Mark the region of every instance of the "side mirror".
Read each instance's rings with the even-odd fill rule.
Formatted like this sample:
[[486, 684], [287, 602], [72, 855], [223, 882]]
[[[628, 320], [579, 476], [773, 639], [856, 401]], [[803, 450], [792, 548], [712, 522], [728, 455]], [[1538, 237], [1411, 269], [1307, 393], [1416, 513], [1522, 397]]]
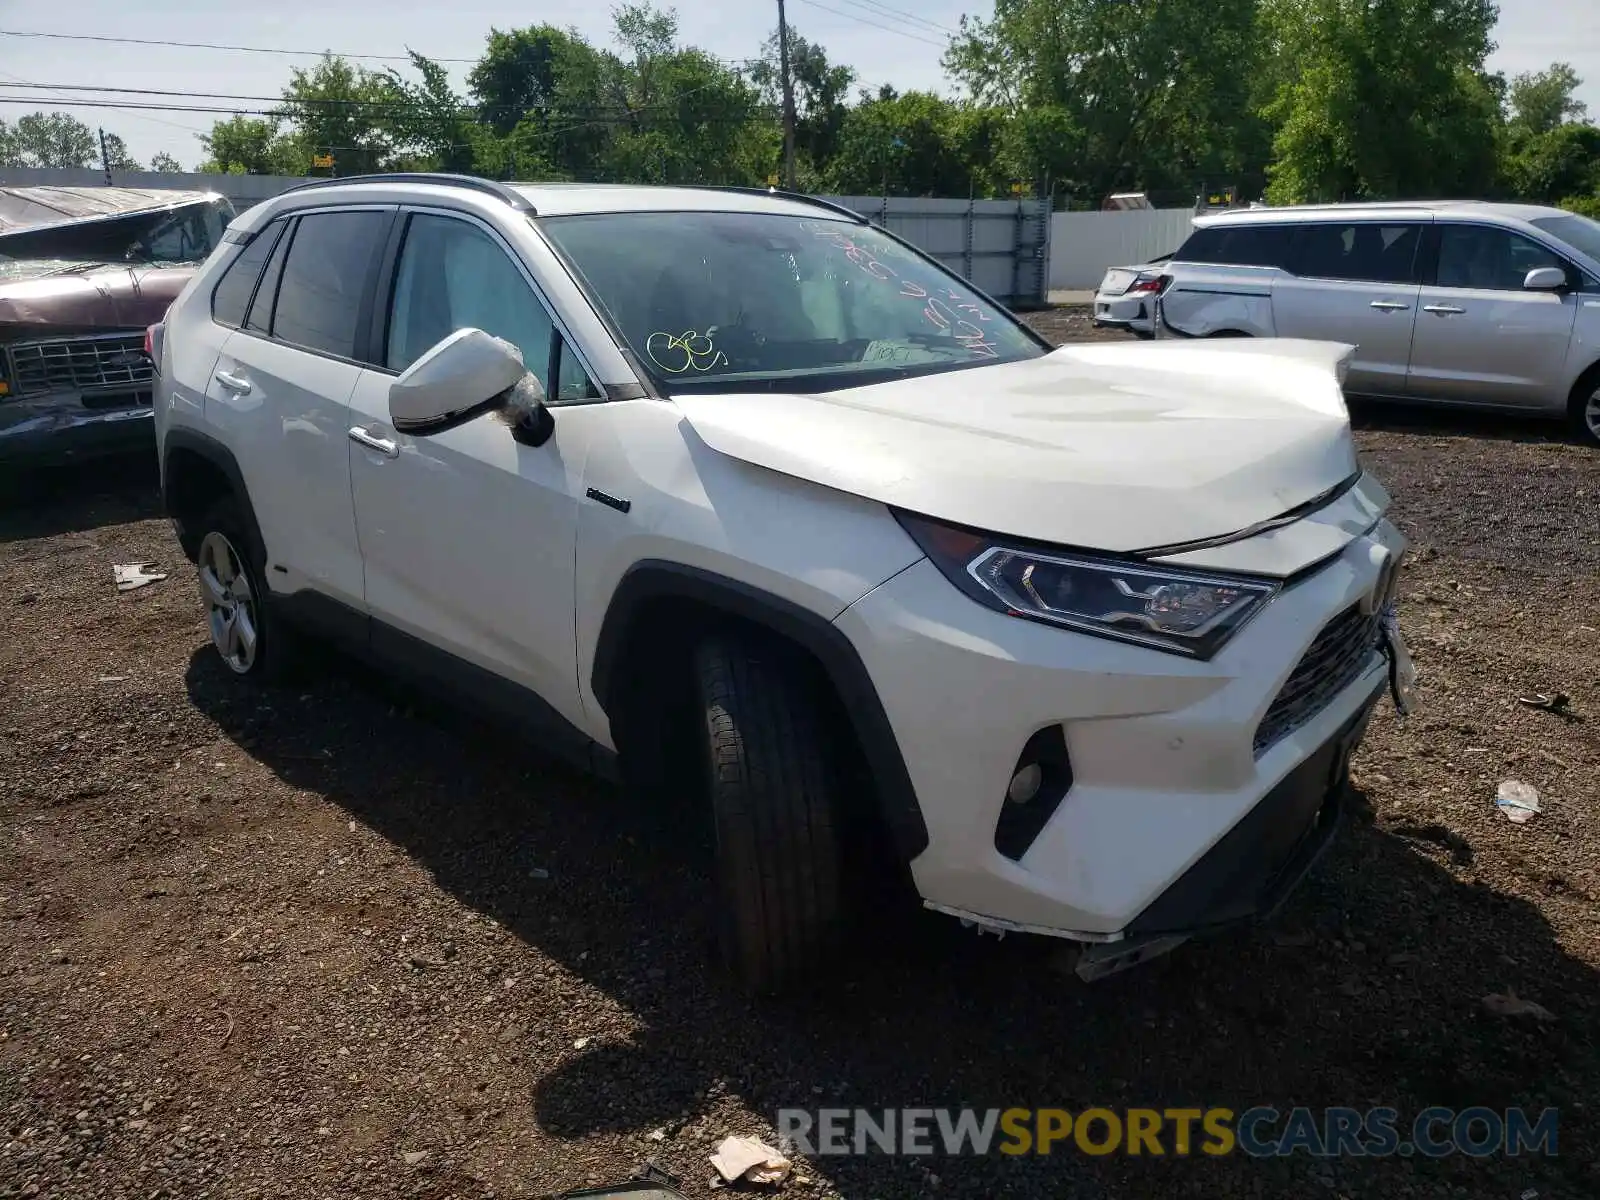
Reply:
[[500, 410], [517, 439], [537, 446], [548, 438], [554, 427], [539, 380], [527, 371], [517, 346], [473, 327], [454, 332], [422, 355], [394, 381], [389, 390], [390, 419], [397, 431], [421, 435], [440, 432], [489, 411]]
[[1567, 273], [1559, 267], [1543, 267], [1532, 269], [1526, 274], [1523, 285], [1524, 290], [1547, 291], [1557, 291], [1567, 288]]

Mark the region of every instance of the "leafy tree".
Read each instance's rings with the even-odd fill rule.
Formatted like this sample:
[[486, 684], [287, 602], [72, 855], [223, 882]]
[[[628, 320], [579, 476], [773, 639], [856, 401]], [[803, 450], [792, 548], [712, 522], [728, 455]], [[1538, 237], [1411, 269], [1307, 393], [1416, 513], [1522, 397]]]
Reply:
[[[849, 110], [848, 93], [856, 78], [853, 68], [831, 64], [823, 47], [804, 38], [791, 27], [788, 33], [790, 65], [795, 107], [795, 140], [798, 184], [804, 188], [819, 187], [823, 172], [838, 151], [843, 127]], [[782, 79], [779, 39], [775, 31], [764, 44], [761, 57], [749, 66], [749, 79], [760, 91], [763, 104], [773, 111], [781, 113]]]
[[397, 92], [395, 79], [386, 73], [369, 71], [330, 53], [309, 69], [291, 68], [291, 81], [283, 91], [284, 102], [275, 114], [289, 125], [291, 140], [307, 163], [321, 155], [333, 156], [333, 175], [367, 174], [382, 169], [395, 147], [393, 124], [401, 98]]
[[141, 164], [131, 156], [124, 141], [118, 134], [105, 134], [103, 160], [105, 166], [112, 170], [133, 171], [143, 170]]
[[1574, 96], [1582, 81], [1571, 65], [1564, 62], [1556, 62], [1544, 71], [1518, 74], [1511, 82], [1508, 97], [1510, 124], [1518, 132], [1534, 135], [1549, 133], [1564, 123], [1581, 121], [1587, 113], [1587, 106]]
[[274, 118], [260, 119], [235, 116], [226, 121], [217, 121], [209, 134], [199, 137], [210, 158], [198, 167], [201, 172], [262, 175], [298, 175], [304, 173], [310, 161], [279, 129], [279, 122]]
[[1497, 81], [1483, 69], [1497, 12], [1491, 0], [1263, 0], [1264, 31], [1275, 59], [1273, 92], [1262, 109], [1275, 128], [1268, 198], [1273, 202], [1482, 194], [1496, 179], [1500, 97]]
[[902, 94], [885, 85], [876, 96], [863, 96], [844, 118], [839, 140], [839, 150], [829, 167], [828, 182], [832, 189], [847, 194], [878, 194], [959, 196], [969, 194], [973, 184], [969, 163], [961, 156], [955, 135], [959, 105], [927, 92], [912, 91]]
[[1540, 134], [1515, 137], [1504, 162], [1506, 189], [1516, 198], [1539, 203], [1555, 203], [1569, 197], [1600, 193], [1600, 129], [1594, 125], [1570, 123], [1555, 126]]
[[388, 72], [393, 105], [383, 122], [401, 158], [393, 166], [467, 173], [475, 169], [480, 146], [487, 138], [452, 87], [445, 67], [413, 51], [410, 60], [421, 78], [420, 83], [409, 82], [394, 70]]
[[176, 158], [164, 152], [159, 152], [152, 157], [149, 169], [154, 172], [169, 173], [181, 173], [184, 169]]
[[551, 107], [557, 100], [558, 77], [571, 68], [574, 52], [592, 51], [580, 36], [547, 25], [518, 30], [491, 29], [485, 54], [467, 75], [469, 93], [479, 106], [479, 119], [501, 137], [509, 136], [530, 112]]
[[1257, 47], [1256, 0], [1143, 0], [1139, 3], [1109, 3], [1104, 0], [997, 0], [991, 20], [965, 18], [944, 62], [980, 105], [996, 105], [1026, 127], [1006, 142], [1011, 154], [1043, 157], [1012, 164], [1030, 176], [1047, 174], [1074, 179], [1079, 201], [1097, 203], [1107, 193], [1135, 186], [1190, 188], [1195, 171], [1239, 169], [1264, 149], [1264, 130], [1248, 114]]
[[61, 112], [37, 112], [19, 118], [12, 129], [10, 154], [18, 166], [45, 168], [81, 168], [94, 164], [100, 155], [94, 131], [71, 115]]

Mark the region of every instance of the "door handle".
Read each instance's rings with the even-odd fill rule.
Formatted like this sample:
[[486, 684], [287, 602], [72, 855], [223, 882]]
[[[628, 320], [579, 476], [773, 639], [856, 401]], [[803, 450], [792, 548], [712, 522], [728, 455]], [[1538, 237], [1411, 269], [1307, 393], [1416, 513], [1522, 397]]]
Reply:
[[248, 379], [221, 371], [216, 371], [215, 380], [228, 390], [238, 394], [247, 394], [252, 390], [252, 384]]
[[1457, 306], [1446, 304], [1439, 304], [1435, 305], [1427, 305], [1423, 307], [1422, 311], [1438, 314], [1451, 315], [1465, 313], [1465, 309]]
[[399, 453], [398, 446], [394, 441], [377, 437], [368, 432], [364, 427], [351, 427], [347, 433], [350, 439], [368, 448], [383, 454], [390, 458], [397, 458]]
[[1370, 307], [1380, 310], [1387, 311], [1408, 310], [1411, 306], [1405, 303], [1390, 301], [1380, 301], [1370, 301]]

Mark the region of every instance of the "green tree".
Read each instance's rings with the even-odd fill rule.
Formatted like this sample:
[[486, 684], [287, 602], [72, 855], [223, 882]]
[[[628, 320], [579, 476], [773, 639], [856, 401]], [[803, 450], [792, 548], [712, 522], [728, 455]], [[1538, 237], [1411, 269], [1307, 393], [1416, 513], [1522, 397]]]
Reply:
[[1275, 128], [1268, 198], [1276, 203], [1485, 194], [1496, 180], [1500, 98], [1498, 80], [1484, 71], [1497, 11], [1491, 0], [1263, 0], [1263, 27], [1274, 58], [1272, 90], [1262, 109]]
[[494, 176], [524, 178], [599, 178], [612, 126], [602, 113], [608, 78], [619, 68], [614, 60], [576, 34], [546, 25], [519, 30], [491, 31], [485, 54], [468, 74], [468, 92], [477, 105], [477, 122], [491, 133], [492, 141], [479, 147], [477, 168]]
[[1259, 164], [1267, 143], [1265, 129], [1249, 112], [1258, 51], [1255, 0], [1142, 0], [1138, 3], [1113, 3], [1106, 0], [997, 0], [991, 20], [965, 18], [943, 61], [979, 104], [999, 106], [1021, 128], [1003, 140], [1013, 171], [1070, 179], [1078, 201], [1096, 204], [1109, 192], [1131, 188], [1191, 190], [1197, 174], [1239, 170]]
[[396, 147], [393, 125], [402, 98], [397, 92], [394, 78], [385, 73], [369, 71], [329, 53], [309, 69], [292, 68], [290, 82], [282, 91], [284, 102], [274, 113], [289, 126], [289, 136], [302, 158], [311, 163], [318, 156], [332, 156], [334, 175], [367, 174], [382, 169]]
[[[824, 171], [837, 152], [849, 107], [848, 94], [857, 77], [851, 67], [830, 63], [823, 47], [804, 38], [791, 27], [788, 32], [791, 73], [795, 105], [795, 140], [798, 184], [804, 189], [819, 188]], [[775, 31], [763, 46], [762, 55], [749, 66], [749, 79], [760, 91], [762, 102], [769, 110], [781, 114], [782, 82], [779, 40]]]
[[11, 130], [11, 155], [18, 166], [44, 168], [80, 168], [92, 165], [100, 158], [95, 132], [77, 119], [63, 112], [37, 112], [19, 118]]
[[183, 171], [183, 167], [175, 157], [164, 152], [159, 152], [152, 157], [149, 169], [154, 172], [169, 173], [179, 173]]
[[970, 165], [963, 157], [956, 133], [960, 105], [927, 92], [899, 93], [886, 85], [874, 96], [864, 96], [845, 116], [839, 138], [839, 149], [829, 166], [827, 182], [832, 190], [847, 194], [872, 194], [966, 196], [974, 185]]
[[119, 135], [113, 133], [104, 135], [103, 164], [112, 170], [131, 171], [143, 170], [141, 164], [131, 156], [124, 141]]
[[421, 82], [411, 83], [394, 70], [388, 71], [393, 106], [383, 121], [399, 159], [391, 165], [414, 169], [469, 172], [475, 169], [480, 145], [493, 136], [472, 117], [461, 97], [456, 94], [444, 66], [413, 51], [409, 55]]
[[1564, 123], [1582, 121], [1587, 111], [1586, 105], [1577, 99], [1575, 94], [1582, 81], [1571, 65], [1564, 62], [1556, 62], [1544, 71], [1519, 74], [1512, 79], [1508, 95], [1510, 125], [1519, 132], [1534, 135], [1549, 133]]
[[236, 116], [224, 121], [215, 122], [209, 134], [200, 136], [209, 158], [198, 167], [201, 172], [210, 173], [268, 175], [303, 175], [310, 161], [294, 143], [280, 131], [278, 120], [271, 118], [261, 119]]

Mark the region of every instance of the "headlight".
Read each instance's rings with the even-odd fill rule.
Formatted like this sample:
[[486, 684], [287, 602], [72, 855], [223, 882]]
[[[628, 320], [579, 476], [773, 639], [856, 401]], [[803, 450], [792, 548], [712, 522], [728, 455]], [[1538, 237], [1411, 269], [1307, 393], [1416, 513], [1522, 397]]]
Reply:
[[1028, 547], [993, 536], [943, 525], [905, 513], [896, 514], [902, 525], [951, 583], [976, 600], [998, 611], [1207, 661], [1276, 595], [1277, 582], [1241, 577], [1229, 577]]

